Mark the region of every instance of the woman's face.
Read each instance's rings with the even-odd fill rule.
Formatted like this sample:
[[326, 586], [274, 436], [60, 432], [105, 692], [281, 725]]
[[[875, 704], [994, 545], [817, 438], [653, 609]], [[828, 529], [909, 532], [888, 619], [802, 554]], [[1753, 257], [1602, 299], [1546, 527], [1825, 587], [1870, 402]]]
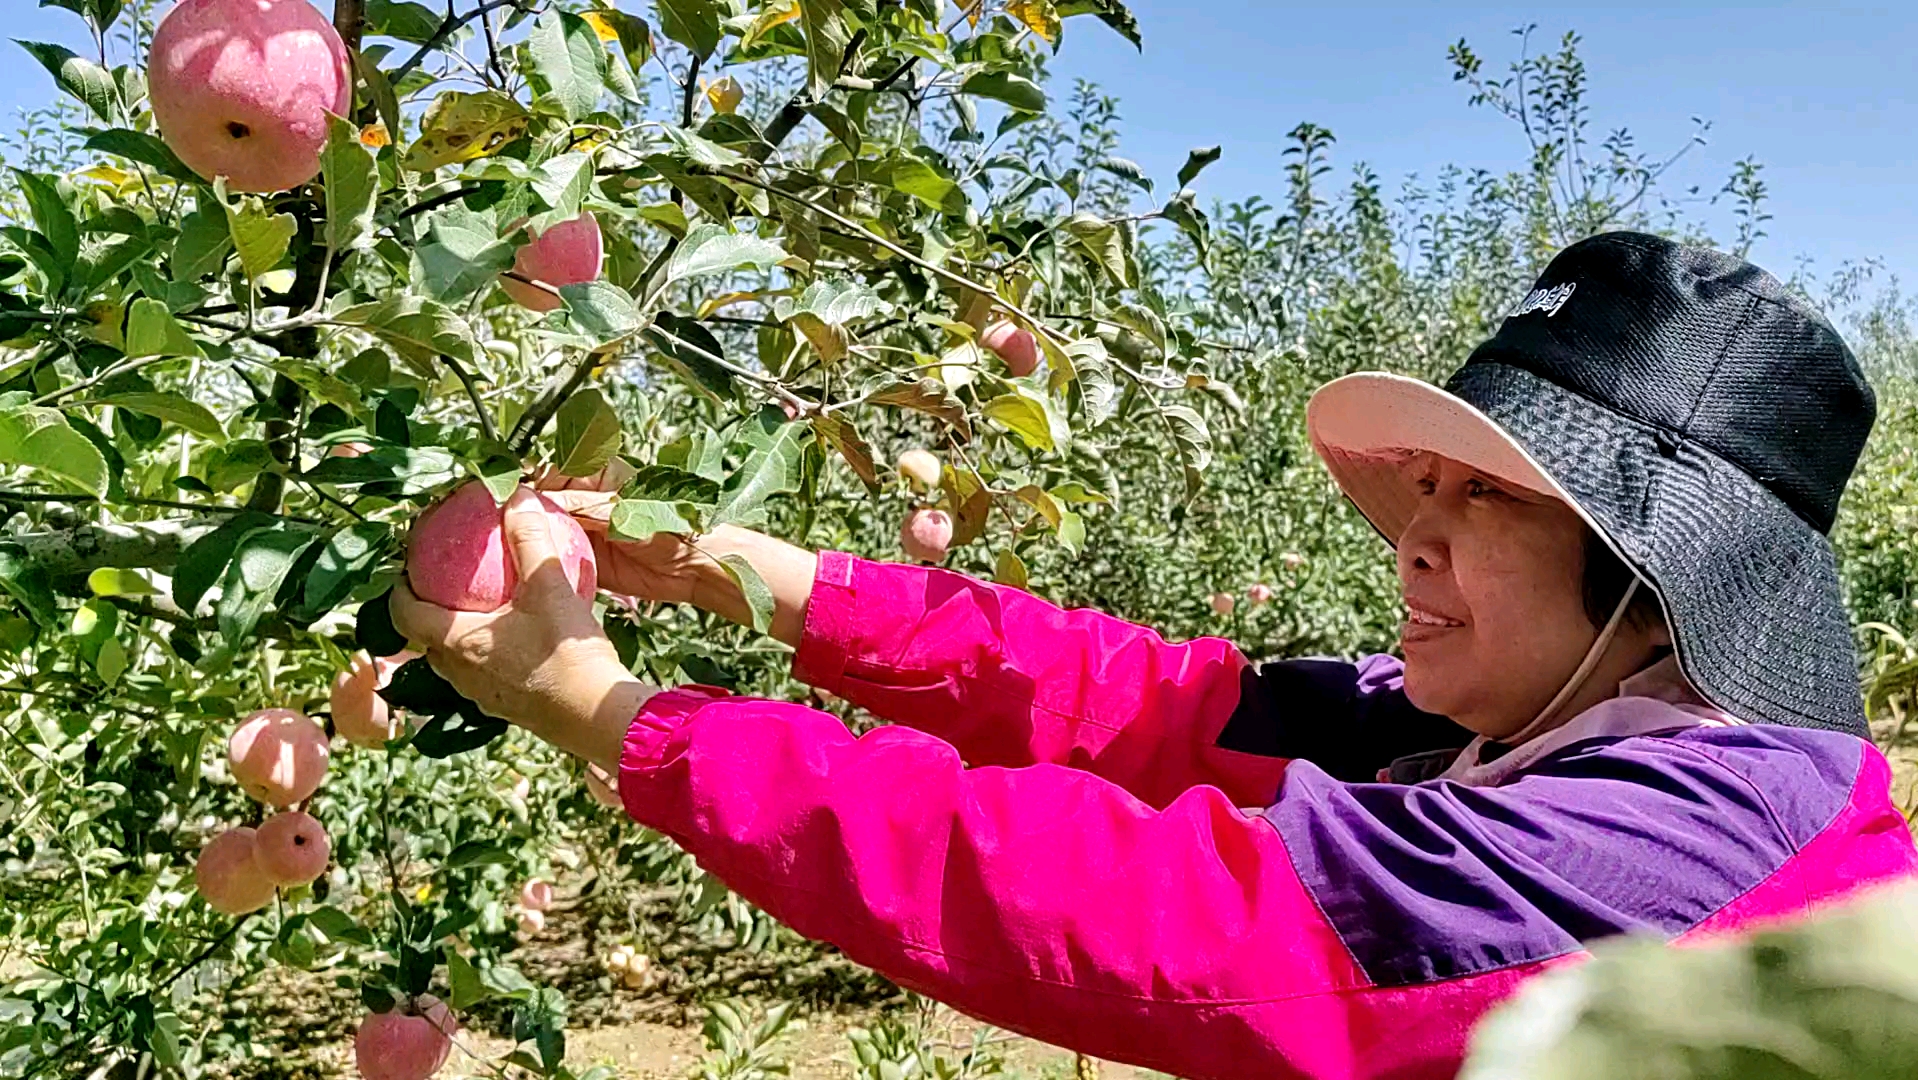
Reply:
[[1407, 463], [1419, 493], [1419, 504], [1397, 547], [1397, 565], [1408, 613], [1401, 632], [1406, 692], [1417, 708], [1446, 716], [1491, 739], [1515, 734], [1548, 705], [1580, 663], [1598, 635], [1583, 609], [1584, 524], [1571, 508], [1559, 500], [1489, 476], [1451, 459], [1423, 453]]

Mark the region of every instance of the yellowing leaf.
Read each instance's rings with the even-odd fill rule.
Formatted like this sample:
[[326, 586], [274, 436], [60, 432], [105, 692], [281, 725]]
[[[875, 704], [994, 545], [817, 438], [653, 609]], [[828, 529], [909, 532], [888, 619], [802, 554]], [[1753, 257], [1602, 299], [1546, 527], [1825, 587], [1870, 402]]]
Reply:
[[775, 0], [775, 3], [768, 4], [752, 25], [742, 40], [741, 48], [750, 48], [762, 37], [778, 26], [798, 20], [802, 14], [797, 0]]
[[1010, 0], [1005, 9], [1007, 14], [1021, 23], [1050, 45], [1058, 45], [1061, 29], [1060, 18], [1051, 0]]
[[490, 155], [522, 136], [530, 125], [531, 116], [520, 103], [505, 93], [490, 90], [477, 93], [450, 91], [438, 95], [422, 118], [420, 135], [408, 149], [402, 160], [404, 168], [421, 172]]
[[706, 97], [716, 113], [730, 115], [736, 112], [743, 99], [743, 89], [735, 78], [729, 75], [714, 82], [705, 88]]
[[360, 143], [374, 150], [392, 144], [392, 138], [384, 123], [377, 122], [363, 127], [358, 134]]
[[580, 13], [580, 17], [590, 26], [601, 41], [606, 43], [619, 41], [619, 32], [605, 11], [589, 10]]

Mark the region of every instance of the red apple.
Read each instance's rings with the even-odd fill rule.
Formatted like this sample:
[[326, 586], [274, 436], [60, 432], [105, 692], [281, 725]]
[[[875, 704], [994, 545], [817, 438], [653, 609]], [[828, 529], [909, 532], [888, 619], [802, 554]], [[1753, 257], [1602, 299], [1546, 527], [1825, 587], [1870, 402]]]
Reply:
[[[406, 562], [409, 585], [417, 596], [439, 606], [466, 611], [493, 611], [510, 600], [518, 584], [517, 569], [503, 533], [503, 509], [484, 485], [475, 479], [426, 511], [412, 529]], [[580, 596], [589, 600], [596, 594], [597, 582], [595, 556], [583, 527], [555, 503], [541, 494], [538, 501], [548, 516], [564, 574]]]
[[[572, 220], [560, 223], [535, 236], [516, 251], [513, 272], [555, 288], [596, 280], [600, 275], [604, 251], [601, 230], [592, 214], [586, 213]], [[503, 275], [501, 285], [514, 301], [534, 311], [547, 312], [563, 306], [560, 298], [552, 292]]]
[[1000, 321], [989, 325], [981, 335], [981, 342], [1003, 360], [1014, 376], [1021, 377], [1032, 374], [1038, 367], [1041, 349], [1034, 335], [1009, 321]]
[[150, 46], [147, 92], [162, 139], [189, 168], [208, 180], [224, 175], [230, 191], [274, 192], [301, 185], [320, 172], [319, 155], [328, 137], [328, 112], [342, 116], [350, 112], [353, 86], [349, 53], [328, 18], [306, 0], [181, 0], [158, 24]]
[[951, 544], [954, 528], [951, 516], [945, 510], [923, 508], [912, 511], [901, 525], [900, 542], [908, 557], [920, 562], [937, 563], [944, 560]]

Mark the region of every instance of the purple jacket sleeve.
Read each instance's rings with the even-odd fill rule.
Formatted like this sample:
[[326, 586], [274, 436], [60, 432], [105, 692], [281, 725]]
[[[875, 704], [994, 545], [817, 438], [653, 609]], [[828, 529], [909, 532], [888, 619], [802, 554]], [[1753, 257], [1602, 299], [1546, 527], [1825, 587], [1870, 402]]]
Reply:
[[1024, 592], [941, 570], [870, 562], [836, 552], [822, 552], [794, 669], [795, 676], [896, 723], [912, 726], [947, 741], [973, 766], [1067, 765], [1110, 780], [1153, 807], [1162, 807], [1196, 785], [1217, 786], [1238, 806], [1266, 806], [1277, 789], [1284, 761], [1219, 747], [1218, 737], [1238, 705], [1244, 659], [1230, 643], [1210, 637], [1172, 645], [1150, 630], [1089, 610], [1065, 610]]

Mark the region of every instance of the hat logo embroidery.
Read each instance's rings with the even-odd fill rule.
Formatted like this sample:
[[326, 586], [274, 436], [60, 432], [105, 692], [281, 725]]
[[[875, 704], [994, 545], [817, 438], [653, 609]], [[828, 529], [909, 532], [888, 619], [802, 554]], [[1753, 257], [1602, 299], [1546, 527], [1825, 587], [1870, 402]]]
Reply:
[[1516, 317], [1543, 310], [1548, 318], [1556, 314], [1570, 298], [1575, 288], [1575, 282], [1567, 282], [1553, 287], [1536, 289], [1529, 293], [1525, 299], [1508, 317]]

